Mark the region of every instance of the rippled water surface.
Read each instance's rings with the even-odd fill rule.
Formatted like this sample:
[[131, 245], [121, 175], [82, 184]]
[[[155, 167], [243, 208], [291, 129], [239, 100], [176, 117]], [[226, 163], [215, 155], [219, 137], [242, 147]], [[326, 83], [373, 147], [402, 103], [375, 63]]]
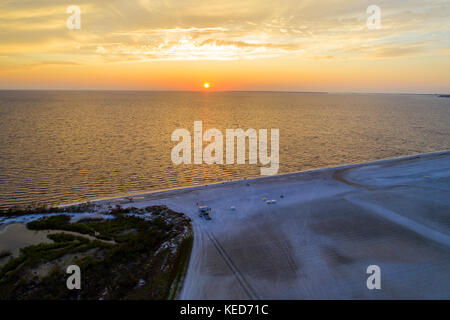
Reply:
[[193, 134], [193, 120], [202, 120], [204, 129], [217, 128], [225, 134], [225, 128], [260, 129], [280, 128], [280, 173], [337, 165], [439, 150], [450, 149], [450, 100], [429, 95], [389, 95], [229, 92], [24, 92], [0, 91], [0, 207], [37, 203], [58, 204], [137, 192], [200, 184], [259, 175], [259, 167], [252, 165], [173, 165], [170, 156], [172, 147], [177, 143], [170, 141], [171, 132], [178, 128], [186, 128]]

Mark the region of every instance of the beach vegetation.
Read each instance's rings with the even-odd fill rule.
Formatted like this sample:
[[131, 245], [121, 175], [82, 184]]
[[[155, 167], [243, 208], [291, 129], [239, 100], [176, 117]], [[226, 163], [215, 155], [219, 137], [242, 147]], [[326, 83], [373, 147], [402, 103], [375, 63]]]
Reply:
[[[139, 216], [118, 214], [114, 219], [94, 220], [85, 220], [71, 223], [69, 216], [61, 214], [42, 218], [28, 223], [27, 227], [32, 230], [57, 230], [62, 232], [47, 234], [52, 243], [42, 243], [22, 248], [18, 257], [13, 257], [0, 268], [0, 299], [63, 299], [162, 299], [175, 298], [181, 286], [187, 266], [192, 246], [193, 236], [190, 219], [180, 213], [172, 211], [166, 207], [148, 208], [153, 212], [159, 212], [158, 216], [150, 220]], [[73, 264], [79, 266], [81, 271], [81, 290], [68, 290], [66, 286], [67, 275], [64, 269]], [[81, 234], [64, 233], [69, 231]]]

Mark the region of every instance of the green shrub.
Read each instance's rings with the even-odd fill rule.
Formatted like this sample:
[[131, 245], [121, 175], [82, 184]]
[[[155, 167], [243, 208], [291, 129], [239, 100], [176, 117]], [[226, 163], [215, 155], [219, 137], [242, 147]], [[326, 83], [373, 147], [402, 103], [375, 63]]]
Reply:
[[67, 227], [70, 221], [70, 217], [66, 215], [55, 215], [57, 216], [45, 217], [44, 217], [38, 220], [30, 222], [27, 224], [27, 228], [31, 230], [62, 230]]

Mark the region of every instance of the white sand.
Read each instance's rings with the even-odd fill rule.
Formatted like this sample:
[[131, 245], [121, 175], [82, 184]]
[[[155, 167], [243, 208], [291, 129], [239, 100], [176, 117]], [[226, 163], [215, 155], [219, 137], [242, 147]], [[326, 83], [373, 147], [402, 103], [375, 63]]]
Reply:
[[[187, 275], [180, 299], [241, 299], [366, 298], [370, 299], [389, 298], [450, 298], [450, 151], [436, 153], [305, 172], [152, 193], [135, 197], [135, 202], [126, 206], [144, 207], [148, 205], [164, 204], [191, 217], [193, 221], [195, 240]], [[368, 290], [366, 286], [366, 267], [372, 264], [380, 265], [382, 275], [382, 290]], [[198, 217], [197, 204], [212, 207], [212, 221], [207, 221]], [[106, 204], [124, 201], [120, 199], [100, 201]], [[276, 204], [266, 204], [266, 200], [277, 200]]]
[[[195, 239], [190, 263], [180, 299], [387, 299], [450, 298], [450, 151], [436, 153], [298, 173], [165, 191], [134, 196], [134, 203], [125, 204], [124, 198], [100, 200], [99, 204], [142, 207], [162, 204], [192, 217]], [[366, 267], [373, 264], [380, 266], [382, 290], [368, 290], [366, 286]], [[198, 217], [197, 204], [212, 207], [212, 221], [207, 221]], [[276, 204], [267, 204], [265, 200], [276, 200]]]

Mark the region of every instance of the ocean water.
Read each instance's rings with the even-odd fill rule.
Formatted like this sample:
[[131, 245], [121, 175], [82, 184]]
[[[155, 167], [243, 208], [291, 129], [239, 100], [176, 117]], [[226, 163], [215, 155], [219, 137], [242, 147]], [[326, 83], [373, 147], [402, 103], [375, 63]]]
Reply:
[[171, 151], [176, 142], [171, 142], [171, 133], [178, 128], [185, 128], [193, 134], [193, 121], [202, 120], [204, 129], [217, 128], [225, 134], [225, 129], [280, 129], [280, 161], [279, 174], [309, 169], [450, 149], [450, 99], [427, 95], [339, 94], [263, 92], [116, 92], [0, 91], [0, 208], [41, 203], [54, 205], [119, 195], [259, 176], [259, 167], [254, 165], [174, 165], [171, 160]]

